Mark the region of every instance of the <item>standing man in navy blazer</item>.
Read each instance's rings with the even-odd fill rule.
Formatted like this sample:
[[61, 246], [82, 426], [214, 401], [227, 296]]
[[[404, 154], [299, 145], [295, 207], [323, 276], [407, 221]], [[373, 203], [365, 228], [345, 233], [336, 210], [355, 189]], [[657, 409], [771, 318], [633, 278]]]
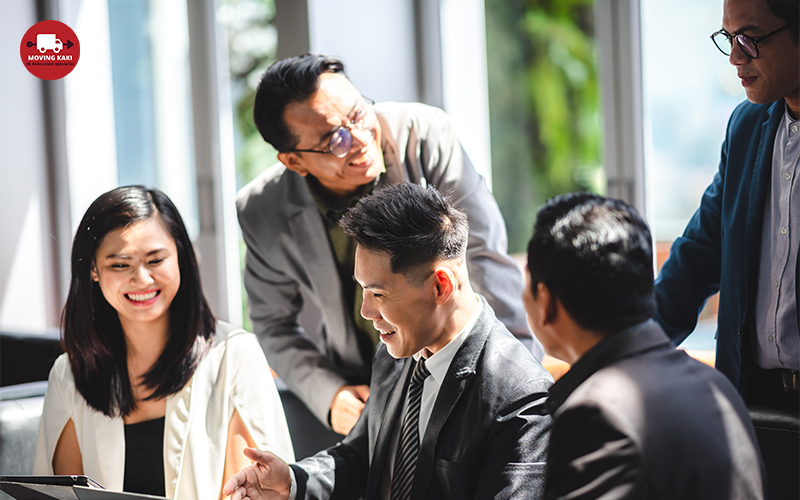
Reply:
[[622, 202], [587, 193], [578, 193], [552, 199], [539, 212], [528, 250], [527, 282], [523, 298], [531, 326], [547, 353], [572, 365], [569, 371], [551, 387], [547, 406], [554, 419], [546, 470], [545, 499], [613, 499], [738, 500], [763, 499], [763, 471], [754, 432], [747, 409], [735, 388], [721, 373], [677, 350], [651, 316], [654, 310], [651, 236], [646, 224], [635, 210]]
[[[382, 334], [372, 366], [372, 393], [355, 427], [340, 444], [290, 466], [274, 455], [248, 447], [245, 454], [257, 463], [232, 476], [222, 492], [233, 500], [278, 498], [430, 500], [484, 498], [541, 498], [545, 455], [551, 420], [544, 410], [545, 395], [553, 380], [531, 353], [502, 325], [485, 299], [472, 291], [466, 265], [467, 218], [434, 189], [404, 182], [382, 189], [361, 200], [341, 221], [344, 230], [358, 242], [354, 277], [365, 290], [361, 312]], [[419, 370], [430, 372], [421, 388], [417, 384]]]
[[736, 69], [748, 99], [731, 114], [718, 171], [682, 236], [676, 240], [655, 284], [657, 310], [656, 319], [675, 343], [681, 343], [695, 328], [698, 314], [709, 296], [720, 291], [716, 365], [734, 384], [748, 404], [790, 409], [796, 413], [799, 405], [800, 335], [798, 313], [800, 225], [800, 89], [799, 17], [797, 0], [724, 0], [722, 28], [711, 36]]

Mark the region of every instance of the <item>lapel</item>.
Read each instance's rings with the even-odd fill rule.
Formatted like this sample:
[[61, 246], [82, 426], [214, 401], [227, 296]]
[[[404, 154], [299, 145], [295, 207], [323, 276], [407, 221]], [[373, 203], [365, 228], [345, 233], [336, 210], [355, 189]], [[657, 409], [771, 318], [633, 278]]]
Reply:
[[349, 311], [343, 292], [336, 265], [321, 215], [314, 201], [304, 178], [294, 172], [287, 170], [284, 175], [289, 185], [287, 216], [291, 239], [297, 244], [301, 265], [305, 268], [308, 285], [314, 291], [313, 295], [317, 300], [328, 332], [343, 332], [327, 335], [327, 341], [343, 360], [347, 364], [356, 366], [362, 363], [360, 352], [351, 346], [358, 344], [346, 315]]
[[404, 182], [411, 182], [420, 183], [419, 180], [410, 179], [404, 171], [403, 165], [397, 145], [391, 134], [390, 128], [384, 119], [379, 114], [379, 120], [381, 124], [382, 137], [381, 142], [381, 149], [384, 157], [384, 161], [386, 172], [381, 175], [377, 187], [381, 187]]
[[166, 405], [164, 445], [164, 461], [166, 494], [167, 498], [176, 498], [179, 492], [178, 488], [186, 449], [186, 442], [189, 430], [192, 389], [194, 378], [193, 376], [180, 392], [167, 397]]
[[[774, 142], [778, 126], [783, 115], [784, 101], [780, 100], [769, 107], [767, 119], [761, 124], [758, 149], [756, 154], [750, 187], [749, 200], [745, 230], [745, 275], [748, 283], [757, 283], [757, 276], [763, 224], [764, 208], [771, 177]], [[756, 289], [750, 286], [744, 286], [743, 290], [745, 294], [745, 305], [749, 304], [754, 297], [748, 291]]]
[[[88, 424], [75, 421], [76, 428], [82, 447], [85, 440], [80, 439], [83, 426], [94, 431], [94, 441], [96, 460], [101, 472], [99, 476], [93, 478], [109, 489], [117, 489], [121, 491], [124, 484], [125, 457], [126, 453], [124, 433], [124, 420], [120, 417], [109, 417], [100, 412], [89, 409], [88, 405], [83, 405], [84, 411], [80, 412], [88, 422]], [[89, 449], [84, 457], [92, 453]], [[85, 446], [89, 447], [87, 438]]]
[[385, 345], [380, 343], [373, 367], [369, 406], [369, 427], [368, 431], [370, 456], [370, 473], [368, 477], [366, 498], [378, 498], [380, 485], [393, 432], [402, 409], [407, 386], [409, 382], [411, 371], [411, 358], [397, 360], [391, 357], [386, 350]]
[[424, 435], [421, 442], [419, 455], [411, 494], [411, 498], [425, 498], [432, 480], [435, 463], [435, 453], [440, 432], [450, 416], [453, 410], [475, 377], [479, 358], [496, 320], [494, 312], [482, 296], [483, 307], [479, 317], [469, 334], [453, 359], [441, 386]]

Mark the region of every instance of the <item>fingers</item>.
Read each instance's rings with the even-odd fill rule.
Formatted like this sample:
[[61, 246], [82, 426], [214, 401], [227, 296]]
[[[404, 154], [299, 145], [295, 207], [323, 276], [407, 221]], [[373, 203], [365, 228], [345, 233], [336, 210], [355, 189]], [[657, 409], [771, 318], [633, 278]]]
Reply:
[[[246, 482], [246, 474], [244, 469], [230, 477], [223, 487], [222, 492], [223, 497], [231, 495], [231, 500], [241, 500], [243, 497], [243, 493], [244, 489], [240, 487]], [[240, 488], [243, 491], [239, 493]]]
[[260, 450], [256, 448], [248, 447], [243, 450], [244, 455], [249, 459], [256, 462], [266, 465], [275, 457], [272, 453]]
[[351, 387], [355, 390], [355, 396], [362, 402], [366, 403], [370, 393], [370, 388], [366, 385], [359, 385]]
[[[231, 495], [231, 499], [234, 500], [246, 498], [245, 487], [248, 483], [248, 478], [253, 482], [260, 482], [260, 475], [269, 476], [269, 468], [262, 468], [252, 465], [231, 476], [224, 486], [222, 492], [223, 496]], [[275, 456], [271, 453], [248, 447], [243, 450], [244, 455], [249, 459], [259, 464], [265, 465], [269, 463]]]
[[364, 386], [343, 386], [335, 397], [331, 409], [331, 423], [334, 431], [341, 434], [346, 435], [355, 424], [364, 408], [365, 405], [361, 398], [363, 394], [365, 400], [368, 395], [368, 388], [366, 388], [366, 395], [364, 395]]

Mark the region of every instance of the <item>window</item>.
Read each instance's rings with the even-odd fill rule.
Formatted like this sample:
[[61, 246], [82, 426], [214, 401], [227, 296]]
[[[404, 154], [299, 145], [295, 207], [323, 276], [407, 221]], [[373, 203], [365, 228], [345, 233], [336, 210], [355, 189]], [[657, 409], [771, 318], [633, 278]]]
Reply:
[[[718, 0], [676, 0], [672, 2], [642, 0], [642, 46], [645, 123], [645, 157], [648, 207], [657, 250], [659, 267], [667, 257], [672, 241], [681, 235], [690, 218], [699, 206], [702, 194], [717, 172], [727, 121], [735, 106], [744, 99], [744, 93], [736, 76], [736, 71], [709, 39], [709, 35], [721, 26], [722, 2]], [[714, 350], [716, 325], [716, 296], [708, 301], [695, 333], [681, 346], [689, 349]]]
[[605, 183], [600, 158], [601, 143], [597, 62], [593, 30], [593, 5], [591, 0], [512, 2], [501, 0], [486, 0], [487, 57], [488, 61], [493, 191], [505, 219], [509, 236], [509, 252], [524, 252], [530, 237], [537, 209], [549, 198], [557, 194], [580, 190], [603, 192]]

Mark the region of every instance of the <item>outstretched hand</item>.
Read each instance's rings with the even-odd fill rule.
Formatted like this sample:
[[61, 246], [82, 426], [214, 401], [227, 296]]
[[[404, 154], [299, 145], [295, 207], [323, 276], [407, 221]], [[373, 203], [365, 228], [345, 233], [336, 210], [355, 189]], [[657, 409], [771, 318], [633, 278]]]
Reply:
[[270, 452], [262, 451], [255, 448], [244, 448], [244, 455], [255, 462], [234, 475], [225, 484], [222, 491], [223, 496], [230, 496], [230, 500], [288, 500], [291, 488], [291, 474], [288, 464]]

